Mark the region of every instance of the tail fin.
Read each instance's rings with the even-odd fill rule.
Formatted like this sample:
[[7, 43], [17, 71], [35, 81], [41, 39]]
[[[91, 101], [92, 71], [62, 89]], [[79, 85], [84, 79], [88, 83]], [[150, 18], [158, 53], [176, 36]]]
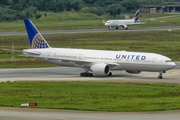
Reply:
[[103, 23], [107, 23], [105, 21], [105, 17], [103, 20]]
[[139, 14], [139, 10], [138, 9], [134, 17], [135, 24], [138, 20]]
[[28, 35], [31, 47], [31, 48], [38, 49], [46, 48], [50, 48], [50, 47], [46, 41], [40, 33], [29, 19], [24, 19], [24, 21]]

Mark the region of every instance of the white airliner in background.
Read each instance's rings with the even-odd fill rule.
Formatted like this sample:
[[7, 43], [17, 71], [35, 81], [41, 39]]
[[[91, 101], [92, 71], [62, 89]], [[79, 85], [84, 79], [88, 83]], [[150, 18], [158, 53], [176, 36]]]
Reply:
[[139, 11], [138, 9], [133, 19], [123, 20], [110, 20], [106, 22], [105, 22], [105, 18], [103, 21], [103, 24], [104, 22], [106, 27], [107, 26], [109, 29], [109, 31], [112, 27], [116, 27], [117, 30], [118, 28], [119, 27], [123, 27], [124, 29], [128, 29], [128, 25], [129, 26], [137, 24], [144, 24], [138, 20], [139, 15]]
[[32, 57], [37, 58], [44, 61], [63, 66], [74, 67], [79, 67], [84, 68], [84, 72], [80, 73], [80, 76], [86, 76], [91, 77], [94, 75], [98, 76], [99, 75], [111, 76], [112, 75], [111, 70], [125, 70], [129, 73], [135, 74], [139, 74], [142, 71], [160, 72], [159, 73], [158, 79], [162, 79], [162, 74], [176, 66], [174, 62], [169, 58], [165, 56], [158, 54], [152, 53], [138, 52], [116, 51], [99, 50], [81, 49], [59, 48], [51, 48], [44, 38], [42, 36], [40, 33], [29, 19], [24, 19], [25, 24], [29, 38], [30, 44], [32, 49], [25, 49], [22, 51], [14, 50], [18, 52], [22, 52], [28, 57]]

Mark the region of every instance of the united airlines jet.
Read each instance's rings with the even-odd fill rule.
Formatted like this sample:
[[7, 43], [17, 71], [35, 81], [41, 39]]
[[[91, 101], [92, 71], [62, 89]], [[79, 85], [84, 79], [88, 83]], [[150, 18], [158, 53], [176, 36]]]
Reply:
[[81, 49], [59, 48], [52, 48], [46, 41], [40, 33], [29, 19], [24, 19], [25, 24], [29, 39], [31, 47], [31, 49], [25, 49], [22, 51], [16, 51], [18, 52], [22, 52], [28, 57], [32, 57], [51, 63], [63, 66], [84, 68], [84, 72], [80, 73], [80, 76], [91, 77], [94, 75], [99, 76], [97, 75], [111, 76], [112, 74], [111, 70], [119, 70], [117, 71], [124, 70], [128, 72], [128, 73], [137, 74], [141, 73], [141, 71], [144, 71], [159, 72], [159, 74], [158, 78], [162, 80], [162, 75], [168, 70], [172, 69], [176, 66], [174, 62], [169, 58], [165, 56], [158, 54], [152, 53], [138, 52], [116, 51], [99, 50]]
[[116, 27], [117, 30], [119, 26], [120, 27], [123, 27], [124, 29], [128, 29], [128, 25], [129, 26], [137, 24], [143, 24], [143, 22], [141, 22], [138, 20], [139, 16], [139, 11], [138, 9], [133, 19], [127, 20], [110, 20], [106, 22], [105, 22], [105, 18], [103, 21], [103, 24], [104, 22], [106, 27], [107, 26], [109, 29], [109, 31], [112, 27]]

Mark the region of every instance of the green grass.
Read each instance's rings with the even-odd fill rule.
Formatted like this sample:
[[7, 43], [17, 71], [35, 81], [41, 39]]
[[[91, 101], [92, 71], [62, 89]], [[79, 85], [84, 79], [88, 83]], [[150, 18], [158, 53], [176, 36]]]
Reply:
[[13, 106], [18, 107], [22, 103], [38, 102], [38, 108], [62, 109], [77, 110], [104, 111], [150, 111], [165, 110], [169, 110], [180, 109], [180, 85], [162, 84], [136, 84], [108, 83], [84, 82], [4, 82], [0, 83], [0, 106]]
[[[34, 24], [40, 31], [51, 30], [65, 30], [84, 29], [105, 29], [108, 28], [104, 26], [104, 23], [102, 23], [103, 19], [110, 20], [115, 19], [111, 17], [106, 15], [100, 16], [94, 15], [96, 14], [90, 14], [78, 13], [71, 11], [72, 12], [54, 13], [47, 13], [47, 17], [41, 17], [37, 22], [34, 18], [32, 19], [31, 19]], [[167, 26], [180, 26], [180, 20], [179, 22], [180, 16], [175, 16], [177, 17], [168, 18], [164, 18], [155, 20], [151, 20], [150, 22], [145, 24], [139, 25], [130, 26], [130, 28], [144, 27], [148, 27]], [[18, 20], [20, 21], [8, 22], [1, 22], [0, 25], [0, 32], [19, 31], [26, 31], [25, 28], [23, 21], [24, 20]], [[167, 16], [171, 16], [174, 14], [156, 14], [144, 13], [140, 13], [140, 15], [139, 19], [147, 21], [147, 19], [152, 18], [162, 17]], [[119, 17], [118, 15], [116, 19], [124, 19], [125, 14], [121, 14]], [[131, 16], [130, 19], [132, 19], [133, 18], [135, 13], [129, 13], [127, 14]], [[165, 21], [166, 22], [161, 22], [161, 20]], [[42, 14], [44, 14], [43, 11]]]

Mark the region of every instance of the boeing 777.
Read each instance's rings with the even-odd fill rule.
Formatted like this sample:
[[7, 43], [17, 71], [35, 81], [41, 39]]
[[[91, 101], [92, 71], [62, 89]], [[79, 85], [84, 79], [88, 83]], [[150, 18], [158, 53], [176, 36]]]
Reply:
[[40, 33], [29, 19], [24, 19], [25, 24], [29, 39], [31, 47], [31, 49], [24, 49], [23, 51], [15, 50], [17, 52], [22, 52], [28, 57], [32, 57], [51, 63], [63, 66], [84, 68], [84, 72], [80, 73], [80, 76], [86, 76], [91, 77], [94, 75], [99, 76], [97, 75], [111, 76], [112, 74], [112, 70], [125, 70], [129, 73], [138, 74], [142, 71], [160, 72], [159, 73], [158, 79], [162, 79], [162, 75], [168, 70], [172, 69], [176, 66], [174, 62], [169, 58], [165, 56], [158, 54], [153, 53], [137, 52], [117, 51], [99, 50], [81, 49], [59, 48], [52, 48], [46, 41]]
[[105, 18], [103, 21], [103, 24], [104, 22], [106, 27], [107, 26], [109, 29], [109, 31], [112, 27], [116, 27], [117, 30], [119, 26], [120, 27], [123, 27], [124, 29], [128, 29], [128, 25], [129, 26], [137, 24], [141, 24], [143, 23], [138, 20], [139, 16], [139, 11], [138, 9], [133, 19], [125, 20], [110, 20], [106, 22], [105, 22]]

